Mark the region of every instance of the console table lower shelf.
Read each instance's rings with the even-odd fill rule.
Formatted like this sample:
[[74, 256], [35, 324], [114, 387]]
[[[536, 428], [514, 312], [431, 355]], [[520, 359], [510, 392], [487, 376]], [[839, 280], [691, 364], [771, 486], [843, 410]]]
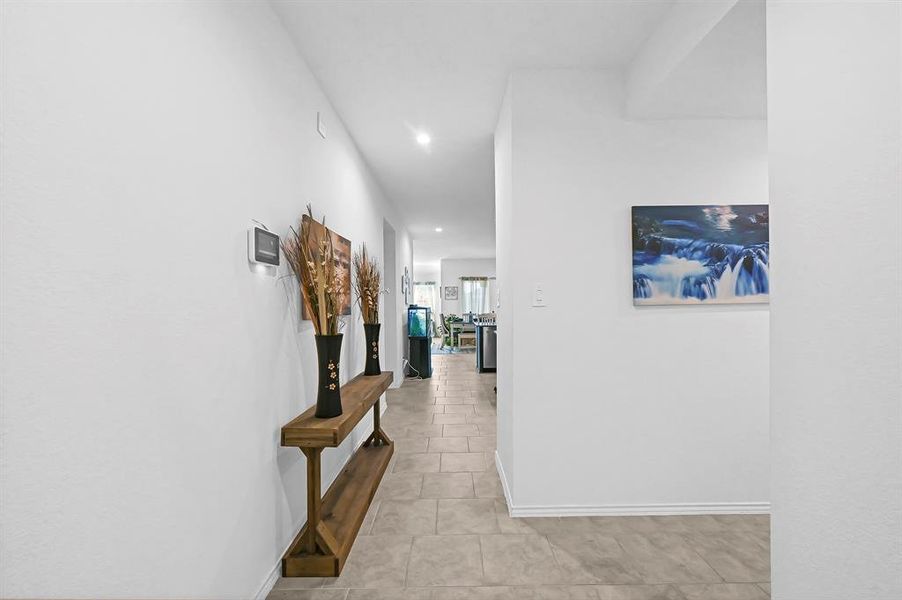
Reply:
[[[394, 445], [381, 428], [379, 398], [392, 382], [392, 373], [387, 372], [377, 376], [358, 376], [342, 387], [343, 415], [329, 419], [315, 419], [309, 410], [282, 428], [282, 446], [297, 446], [307, 457], [307, 522], [293, 541], [282, 560], [282, 577], [337, 577], [343, 568], [357, 534], [394, 451]], [[372, 434], [354, 454], [325, 494], [321, 498], [321, 455], [324, 447], [337, 447], [371, 406], [373, 410], [374, 429]]]
[[311, 554], [304, 545], [308, 535], [308, 525], [304, 526], [283, 558], [282, 575], [286, 577], [312, 576], [317, 577], [334, 577], [340, 574], [364, 518], [393, 453], [394, 445], [361, 447], [338, 476], [322, 499], [321, 507], [322, 515], [316, 530], [316, 551]]

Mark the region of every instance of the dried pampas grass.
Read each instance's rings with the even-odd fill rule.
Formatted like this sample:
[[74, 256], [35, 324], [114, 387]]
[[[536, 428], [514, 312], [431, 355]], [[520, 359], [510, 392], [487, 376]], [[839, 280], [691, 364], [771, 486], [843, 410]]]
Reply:
[[378, 264], [368, 253], [364, 243], [359, 251], [354, 253], [352, 262], [355, 274], [355, 290], [364, 324], [379, 324], [379, 296], [381, 292], [381, 275]]
[[341, 309], [340, 305], [341, 287], [335, 265], [335, 253], [332, 242], [332, 236], [323, 219], [322, 228], [315, 227], [316, 223], [313, 218], [312, 207], [308, 203], [307, 208], [308, 219], [302, 219], [299, 230], [292, 227], [289, 234], [282, 242], [282, 250], [286, 257], [291, 268], [298, 280], [304, 305], [313, 322], [316, 335], [335, 335], [339, 333]]

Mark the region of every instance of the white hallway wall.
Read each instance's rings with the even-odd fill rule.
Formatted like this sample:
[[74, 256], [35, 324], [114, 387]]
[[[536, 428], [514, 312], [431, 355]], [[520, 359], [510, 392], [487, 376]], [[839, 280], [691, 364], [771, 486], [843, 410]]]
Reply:
[[773, 512], [772, 521], [773, 597], [777, 600], [894, 600], [902, 597], [902, 266], [902, 74], [902, 4], [878, 3], [769, 1], [767, 8], [768, 102], [774, 263], [771, 320], [771, 407]]
[[[2, 43], [2, 401], [0, 597], [56, 597], [253, 598], [305, 517], [304, 458], [296, 449], [279, 449], [279, 427], [314, 402], [315, 354], [311, 325], [297, 322], [297, 296], [289, 282], [252, 275], [246, 263], [246, 228], [253, 217], [284, 234], [310, 200], [338, 232], [381, 253], [383, 216], [398, 229], [399, 267], [412, 268], [411, 243], [404, 226], [372, 178], [330, 105], [265, 2], [106, 3], [2, 2]], [[362, 369], [362, 328], [355, 314], [346, 330], [342, 378]], [[325, 452], [324, 472], [330, 480], [369, 425], [364, 423], [342, 449]], [[326, 114], [329, 138], [321, 140], [314, 130], [316, 110]]]
[[[498, 362], [513, 375], [499, 374], [499, 454], [509, 484], [515, 514], [682, 512], [729, 510], [767, 510], [769, 501], [768, 424], [768, 310], [766, 306], [633, 308], [631, 287], [630, 206], [640, 204], [767, 203], [766, 123], [757, 120], [629, 121], [622, 119], [623, 93], [620, 77], [607, 72], [565, 71], [514, 71], [496, 138], [496, 181], [511, 182], [498, 192], [499, 283], [502, 290]], [[543, 283], [548, 307], [531, 308], [532, 287]], [[548, 431], [562, 432], [549, 440]]]
[[[481, 259], [444, 259], [440, 260], [441, 296], [441, 304], [444, 314], [461, 314], [461, 304], [460, 300], [461, 286], [460, 278], [465, 276], [496, 277], [496, 262], [494, 258], [485, 258]], [[445, 286], [458, 286], [458, 300], [445, 300]]]
[[498, 305], [496, 309], [497, 353], [497, 443], [496, 464], [509, 501], [515, 471], [513, 450], [514, 390], [513, 364], [514, 354], [514, 332], [512, 328], [512, 311], [507, 306], [513, 306], [508, 297], [510, 291], [501, 284], [512, 280], [513, 259], [512, 250], [515, 237], [512, 200], [513, 191], [512, 156], [512, 84], [508, 80], [494, 136], [495, 201], [496, 229], [496, 268], [498, 289]]
[[430, 264], [426, 265], [415, 265], [414, 267], [413, 280], [419, 282], [426, 282], [431, 281], [436, 283], [436, 285], [440, 285], [440, 268], [439, 264]]

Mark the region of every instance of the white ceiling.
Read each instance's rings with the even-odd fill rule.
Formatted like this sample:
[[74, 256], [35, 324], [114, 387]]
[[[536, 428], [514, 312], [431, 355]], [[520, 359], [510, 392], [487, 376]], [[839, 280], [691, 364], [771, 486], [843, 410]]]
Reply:
[[[653, 34], [654, 40], [641, 49], [644, 54], [654, 48], [656, 39], [666, 35], [675, 35], [673, 30], [678, 27], [682, 34], [691, 38], [690, 47], [673, 68], [661, 76], [652, 93], [630, 107], [631, 117], [648, 118], [766, 118], [766, 21], [764, 0], [721, 0], [718, 4], [689, 6], [681, 3], [681, 15], [673, 10], [665, 23]], [[664, 45], [661, 50], [674, 54], [673, 48], [679, 44], [672, 39], [670, 46]], [[633, 64], [630, 71], [638, 70], [641, 65]]]
[[[765, 117], [766, 96], [764, 0], [465, 0], [445, 1], [423, 0], [270, 0], [390, 199], [403, 213], [414, 239], [415, 264], [434, 265], [442, 258], [477, 258], [495, 256], [494, 230], [493, 134], [508, 74], [516, 68], [621, 68], [628, 83], [628, 110], [631, 118]], [[415, 142], [416, 131], [426, 131], [433, 139], [428, 151]]]
[[[419, 264], [436, 262], [440, 258], [494, 257], [493, 133], [508, 74], [517, 67], [622, 67], [628, 64], [674, 3], [670, 0], [526, 1], [415, 1], [324, 1], [272, 0], [273, 5], [385, 190], [405, 216], [415, 241], [415, 260]], [[428, 152], [414, 142], [414, 130], [428, 131], [433, 140]]]

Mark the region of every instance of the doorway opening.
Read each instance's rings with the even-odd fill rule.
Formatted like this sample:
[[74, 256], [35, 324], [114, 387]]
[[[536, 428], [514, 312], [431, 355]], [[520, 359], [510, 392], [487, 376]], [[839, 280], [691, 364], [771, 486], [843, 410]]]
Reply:
[[397, 249], [396, 232], [387, 220], [383, 220], [383, 251], [385, 296], [384, 307], [384, 326], [381, 330], [383, 337], [383, 346], [387, 364], [396, 373], [393, 385], [399, 385], [403, 378], [403, 374], [399, 370], [400, 365], [398, 320], [399, 316], [398, 304]]

